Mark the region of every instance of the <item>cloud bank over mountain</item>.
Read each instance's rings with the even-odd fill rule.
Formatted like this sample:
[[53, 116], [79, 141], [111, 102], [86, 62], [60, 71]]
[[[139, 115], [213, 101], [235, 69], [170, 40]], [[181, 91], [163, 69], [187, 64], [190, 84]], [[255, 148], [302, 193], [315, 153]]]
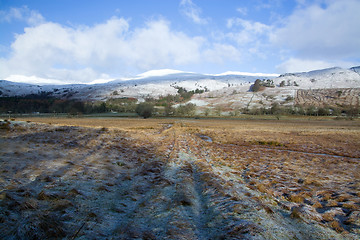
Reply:
[[[225, 15], [219, 20], [207, 5], [200, 5], [190, 0], [181, 0], [177, 6], [179, 15], [186, 21], [178, 22], [164, 12], [144, 18], [140, 25], [138, 20], [114, 14], [101, 22], [82, 24], [75, 24], [48, 19], [37, 10], [30, 7], [12, 7], [0, 12], [0, 21], [2, 25], [20, 21], [26, 24], [22, 31], [14, 31], [14, 36], [9, 45], [0, 44], [0, 78], [7, 79], [17, 76], [50, 79], [72, 83], [84, 83], [138, 74], [145, 71], [162, 68], [172, 68], [190, 71], [218, 73], [226, 71], [273, 72], [277, 73], [303, 71], [335, 66], [348, 67], [360, 64], [360, 29], [357, 25], [360, 21], [360, 0], [330, 1], [297, 1], [290, 6], [280, 0], [275, 6], [264, 0], [260, 5], [241, 6], [237, 4], [222, 7], [233, 8], [232, 15]], [[265, 10], [273, 12], [267, 19], [254, 17], [254, 13]], [[274, 12], [279, 7], [282, 11]]]

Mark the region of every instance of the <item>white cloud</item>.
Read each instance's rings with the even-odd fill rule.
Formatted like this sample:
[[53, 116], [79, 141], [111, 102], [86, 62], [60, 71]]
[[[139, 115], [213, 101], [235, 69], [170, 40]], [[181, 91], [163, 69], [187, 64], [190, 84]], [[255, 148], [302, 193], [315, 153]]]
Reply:
[[18, 75], [11, 75], [6, 78], [7, 81], [24, 83], [41, 84], [50, 84], [48, 83], [55, 84], [70, 84], [70, 82], [66, 82], [55, 79], [44, 78], [38, 77], [34, 75], [30, 76]]
[[[68, 27], [52, 22], [45, 22], [38, 25], [25, 28], [23, 34], [18, 34], [11, 46], [11, 52], [8, 59], [0, 59], [1, 66], [0, 77], [4, 79], [8, 76], [15, 75], [36, 76], [42, 78], [55, 79], [67, 82], [90, 82], [97, 79], [105, 79], [120, 75], [125, 72], [138, 71], [197, 63], [201, 61], [206, 39], [199, 37], [190, 37], [181, 32], [173, 31], [167, 21], [161, 19], [148, 22], [141, 28], [130, 29], [130, 25], [128, 21], [122, 18], [113, 17], [104, 23], [93, 26], [86, 26]], [[109, 75], [102, 74], [109, 73]]]
[[12, 8], [7, 11], [0, 11], [0, 22], [12, 22], [14, 20], [23, 20], [23, 17], [22, 8]]
[[245, 7], [240, 7], [235, 10], [242, 15], [246, 16], [248, 11], [249, 10]]
[[12, 8], [8, 11], [0, 11], [0, 21], [2, 22], [7, 21], [5, 22], [10, 22], [14, 20], [22, 20], [22, 14], [19, 8]]
[[232, 18], [227, 20], [227, 27], [233, 30], [227, 35], [232, 39], [234, 40], [240, 45], [242, 45], [247, 44], [253, 42], [262, 41], [266, 40], [271, 30], [271, 26], [258, 22], [247, 20], [240, 18]]
[[267, 25], [260, 22], [253, 21], [241, 18], [232, 18], [227, 20], [227, 27], [229, 30], [229, 32], [225, 34], [226, 39], [236, 43], [237, 48], [242, 51], [242, 58], [258, 58], [265, 59], [268, 57], [269, 51], [268, 49], [270, 45], [269, 42], [269, 38], [272, 30], [272, 26]]
[[216, 43], [211, 49], [207, 49], [204, 53], [204, 56], [207, 61], [217, 63], [222, 63], [226, 60], [228, 60], [240, 62], [241, 58], [241, 54], [240, 51], [233, 46], [228, 44], [224, 44]]
[[272, 41], [280, 46], [289, 48], [296, 52], [301, 58], [332, 59], [340, 59], [356, 57], [360, 57], [360, 29], [359, 25], [360, 21], [360, 1], [354, 0], [330, 1], [331, 0], [317, 4], [307, 5], [303, 8], [304, 1], [299, 1], [302, 3], [300, 7], [296, 9], [292, 15], [283, 20], [283, 26], [277, 29], [272, 36]]
[[332, 67], [334, 66], [330, 63], [324, 61], [318, 60], [307, 60], [292, 58], [291, 58], [286, 61], [277, 66], [276, 65], [277, 72], [281, 73], [296, 72], [303, 72], [320, 69]]
[[201, 17], [201, 13], [202, 11], [197, 5], [192, 2], [192, 0], [182, 0], [180, 3], [181, 11], [184, 15], [193, 21], [194, 23], [199, 24], [206, 24], [208, 23], [208, 19]]
[[32, 10], [25, 6], [24, 6], [20, 8], [11, 8], [7, 11], [0, 11], [0, 22], [11, 22], [15, 20], [20, 21], [24, 21], [33, 26], [33, 25], [37, 25], [44, 22], [44, 19], [42, 15], [36, 11]]
[[305, 59], [291, 58], [286, 61], [277, 66], [276, 65], [277, 72], [281, 73], [294, 72], [303, 72], [321, 69], [333, 67], [338, 67], [349, 68], [360, 64], [355, 62], [335, 61], [331, 61], [315, 60]]
[[146, 28], [138, 29], [136, 30], [129, 40], [129, 46], [131, 50], [135, 52], [131, 57], [132, 64], [136, 64], [141, 69], [150, 69], [155, 67], [159, 68], [163, 68], [170, 64], [173, 65], [179, 65], [191, 63], [194, 63], [200, 60], [200, 48], [205, 40], [200, 37], [191, 38], [181, 32], [177, 32], [171, 31], [169, 24], [164, 21], [155, 21], [147, 24]]
[[296, 3], [301, 6], [302, 6], [306, 5], [308, 0], [296, 0]]

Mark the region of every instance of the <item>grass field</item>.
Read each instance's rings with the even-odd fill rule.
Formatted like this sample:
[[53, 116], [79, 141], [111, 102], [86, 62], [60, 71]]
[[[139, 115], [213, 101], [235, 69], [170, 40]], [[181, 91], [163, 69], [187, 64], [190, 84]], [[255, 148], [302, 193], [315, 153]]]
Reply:
[[23, 118], [13, 122], [2, 122], [0, 144], [0, 200], [0, 238], [15, 239], [21, 238], [30, 239], [57, 238], [80, 239], [359, 239], [360, 232], [360, 121], [338, 121], [326, 119], [247, 120], [195, 119], [79, 118]]

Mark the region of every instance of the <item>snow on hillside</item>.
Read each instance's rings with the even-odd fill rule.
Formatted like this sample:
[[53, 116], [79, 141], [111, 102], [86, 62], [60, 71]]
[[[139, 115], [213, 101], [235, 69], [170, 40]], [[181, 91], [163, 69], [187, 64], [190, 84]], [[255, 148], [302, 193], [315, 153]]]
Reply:
[[[200, 74], [169, 69], [155, 70], [149, 71], [130, 79], [120, 79], [105, 83], [88, 85], [84, 84], [70, 85], [33, 85], [29, 84], [12, 82], [3, 80], [0, 81], [0, 96], [6, 97], [11, 96], [22, 96], [30, 94], [37, 94], [43, 92], [47, 92], [52, 96], [59, 98], [87, 100], [104, 100], [111, 98], [131, 97], [140, 99], [148, 97], [157, 97], [169, 94], [176, 94], [178, 88], [182, 87], [189, 91], [198, 89], [210, 91], [209, 96], [222, 94], [227, 95], [237, 95], [232, 92], [237, 92], [238, 99], [233, 96], [231, 100], [235, 102], [245, 100], [254, 104], [254, 102], [270, 103], [266, 97], [253, 96], [249, 89], [251, 85], [257, 79], [273, 79], [275, 85], [275, 89], [267, 89], [263, 94], [276, 95], [273, 99], [282, 99], [289, 95], [293, 97], [297, 89], [351, 88], [360, 88], [360, 66], [348, 69], [332, 68], [300, 73], [288, 73], [278, 76], [274, 74], [251, 73], [237, 72], [227, 72], [220, 74]], [[244, 96], [240, 97], [241, 92]]]
[[274, 83], [278, 86], [283, 82], [287, 86], [293, 86], [299, 89], [312, 89], [335, 88], [356, 88], [360, 87], [360, 67], [355, 67], [350, 69], [346, 69], [335, 67], [331, 68], [300, 73], [288, 73], [280, 75], [279, 77], [274, 79]]
[[[273, 88], [266, 88], [262, 91], [256, 92], [249, 91], [251, 83], [242, 86], [223, 88], [199, 95], [195, 95], [190, 102], [198, 106], [199, 110], [209, 108], [214, 110], [218, 108], [224, 109], [228, 111], [232, 111], [237, 109], [250, 108], [269, 108], [273, 103], [277, 103], [283, 106], [292, 106], [297, 98], [297, 91], [301, 89], [307, 90], [312, 89], [333, 89], [338, 92], [340, 88], [360, 88], [360, 67], [355, 67], [350, 69], [333, 68], [301, 73], [287, 73], [273, 79], [275, 87]], [[349, 96], [353, 101], [357, 101], [356, 92], [354, 96]], [[282, 87], [279, 86], [283, 82]]]
[[240, 86], [254, 82], [258, 78], [272, 75], [263, 75], [259, 76], [253, 75], [249, 76], [245, 75], [236, 75], [235, 73], [229, 74], [229, 73], [217, 75], [201, 74], [168, 69], [150, 71], [139, 75], [131, 79], [121, 79], [101, 84], [83, 85], [35, 85], [20, 83], [9, 82], [4, 80], [0, 82], [0, 96], [21, 96], [31, 94], [37, 94], [43, 92], [51, 92], [51, 95], [56, 97], [89, 100], [103, 100], [112, 97], [129, 97], [142, 98], [150, 96], [155, 97], [170, 94], [176, 94], [179, 87], [184, 88], [189, 91], [199, 89], [213, 91], [228, 87]]
[[215, 110], [219, 107], [225, 112], [228, 111], [232, 111], [237, 109], [250, 108], [248, 109], [257, 108], [270, 108], [274, 102], [278, 103], [284, 106], [292, 105], [293, 101], [290, 101], [295, 98], [296, 90], [288, 87], [280, 88], [267, 88], [262, 91], [256, 92], [249, 91], [251, 84], [250, 84], [239, 87], [233, 87], [225, 88], [217, 90], [194, 96], [189, 102], [196, 105], [200, 111], [209, 108]]

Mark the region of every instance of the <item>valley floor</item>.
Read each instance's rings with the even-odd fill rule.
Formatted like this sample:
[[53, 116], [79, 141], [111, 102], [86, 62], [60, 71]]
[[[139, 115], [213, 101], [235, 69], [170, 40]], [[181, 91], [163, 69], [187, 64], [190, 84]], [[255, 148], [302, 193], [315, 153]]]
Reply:
[[358, 239], [360, 235], [360, 121], [304, 121], [240, 120], [122, 119], [81, 119], [33, 118], [0, 123], [0, 239], [7, 239], [328, 239]]

